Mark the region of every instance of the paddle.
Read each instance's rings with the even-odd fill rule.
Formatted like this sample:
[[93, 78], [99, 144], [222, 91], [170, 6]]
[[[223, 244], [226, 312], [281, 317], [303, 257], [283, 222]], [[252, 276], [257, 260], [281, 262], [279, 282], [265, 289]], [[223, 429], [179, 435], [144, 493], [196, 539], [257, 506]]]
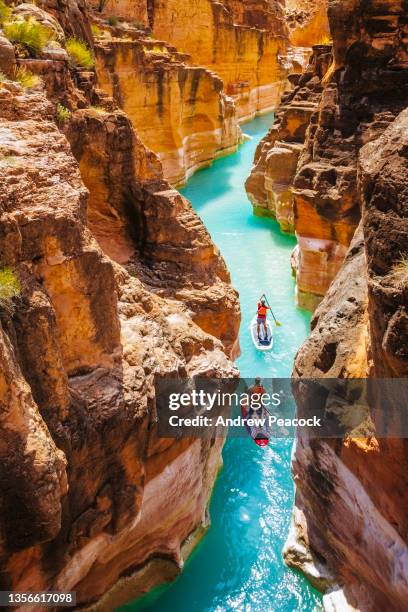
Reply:
[[268, 305], [274, 320], [277, 327], [279, 327], [282, 325], [280, 321], [277, 320], [273, 312], [271, 307], [265, 294], [264, 293], [261, 297], [261, 301], [263, 297]]

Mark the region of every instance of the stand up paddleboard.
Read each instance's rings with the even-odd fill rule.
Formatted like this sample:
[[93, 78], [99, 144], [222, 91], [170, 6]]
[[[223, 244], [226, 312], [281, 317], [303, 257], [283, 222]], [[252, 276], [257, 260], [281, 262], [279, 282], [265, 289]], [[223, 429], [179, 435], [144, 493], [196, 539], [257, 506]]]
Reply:
[[271, 323], [267, 320], [266, 322], [267, 332], [267, 338], [264, 337], [264, 329], [262, 324], [260, 327], [260, 339], [258, 338], [257, 327], [257, 316], [255, 316], [252, 321], [250, 327], [251, 334], [252, 340], [256, 348], [261, 351], [270, 351], [273, 347], [273, 329]]

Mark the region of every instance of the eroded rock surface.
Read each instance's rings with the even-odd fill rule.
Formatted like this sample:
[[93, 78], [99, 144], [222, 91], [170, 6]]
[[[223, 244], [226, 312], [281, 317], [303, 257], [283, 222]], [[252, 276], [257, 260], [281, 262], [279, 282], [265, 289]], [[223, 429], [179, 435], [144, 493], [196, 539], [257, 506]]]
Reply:
[[303, 149], [307, 130], [311, 117], [318, 107], [323, 89], [322, 80], [332, 62], [331, 46], [313, 46], [313, 52], [308, 66], [302, 75], [293, 74], [288, 78], [296, 86], [284, 95], [277, 112], [273, 126], [258, 145], [251, 174], [246, 183], [247, 194], [254, 208], [254, 214], [271, 216], [277, 219], [283, 231], [294, 232], [294, 201], [292, 189], [300, 154]]
[[341, 265], [360, 216], [360, 207], [357, 189], [357, 160], [361, 146], [377, 138], [408, 103], [407, 68], [407, 53], [404, 35], [405, 21], [404, 8], [393, 3], [375, 3], [369, 6], [361, 2], [346, 4], [332, 0], [329, 4], [329, 18], [333, 41], [334, 58], [333, 75], [327, 82], [318, 112], [313, 118], [294, 182], [295, 210], [295, 227], [299, 243], [299, 254], [297, 272], [299, 304], [313, 308], [325, 293]]
[[[311, 556], [323, 564], [323, 575], [328, 571], [333, 577], [324, 600], [325, 610], [405, 611], [407, 598], [408, 528], [406, 517], [407, 445], [405, 437], [384, 438], [384, 423], [398, 428], [401, 418], [386, 387], [378, 387], [378, 392], [368, 396], [370, 419], [342, 439], [328, 440], [309, 440], [304, 434], [298, 437], [294, 454], [293, 469], [296, 485], [296, 505], [304, 518], [300, 541], [290, 547], [285, 559], [294, 567], [302, 567], [315, 579], [309, 565]], [[362, 211], [362, 220], [343, 265], [314, 315], [311, 335], [298, 353], [294, 372], [297, 377], [358, 378], [367, 376], [398, 379], [407, 376], [407, 268], [406, 264], [408, 201], [405, 185], [408, 168], [407, 145], [408, 113], [405, 109], [389, 126], [378, 139], [366, 144], [359, 153], [356, 191]], [[351, 421], [357, 406], [350, 400], [344, 403], [337, 415]], [[309, 556], [299, 545], [306, 540], [309, 544]], [[298, 404], [300, 412], [306, 398], [299, 395]]]
[[327, 14], [328, 6], [328, 0], [285, 0], [285, 19], [288, 25], [291, 43], [295, 46], [306, 47], [315, 44], [328, 44], [331, 38]]
[[155, 1], [151, 3], [150, 24], [156, 37], [172, 42], [180, 51], [191, 54], [194, 64], [206, 66], [217, 74], [224, 82], [226, 94], [232, 97], [236, 105], [239, 120], [252, 118], [257, 111], [276, 108], [286, 83], [286, 70], [279, 56], [285, 54], [288, 36], [282, 8], [279, 3], [268, 0], [261, 1], [245, 0], [241, 2], [230, 0], [219, 2], [212, 0], [188, 0], [180, 6], [179, 0], [169, 0], [165, 2]]
[[[105, 610], [137, 596], [161, 582], [173, 579], [208, 524], [207, 504], [221, 460], [221, 441], [159, 439], [156, 429], [155, 382], [158, 378], [200, 375], [229, 377], [238, 375], [229, 358], [238, 351], [239, 306], [224, 263], [189, 202], [165, 182], [160, 161], [139, 139], [128, 116], [95, 87], [94, 71], [75, 70], [63, 59], [57, 62], [39, 58], [22, 61], [43, 77], [44, 83], [28, 90], [9, 80], [0, 85], [0, 262], [13, 270], [21, 285], [21, 295], [0, 309], [0, 416], [0, 555], [2, 587], [11, 590], [76, 590], [79, 605], [95, 603]], [[66, 102], [71, 113], [65, 123], [56, 124], [56, 101]], [[63, 27], [72, 10], [71, 6], [52, 11]], [[54, 69], [65, 75], [57, 87]]]
[[144, 144], [156, 152], [162, 163], [164, 175], [173, 185], [181, 184], [197, 169], [209, 164], [216, 158], [235, 150], [241, 140], [241, 132], [238, 125], [235, 107], [231, 98], [225, 94], [222, 80], [205, 68], [188, 65], [192, 62], [187, 55], [178, 52], [169, 44], [143, 36], [132, 40], [121, 36], [96, 45], [98, 82], [100, 87], [111, 96], [128, 115]]

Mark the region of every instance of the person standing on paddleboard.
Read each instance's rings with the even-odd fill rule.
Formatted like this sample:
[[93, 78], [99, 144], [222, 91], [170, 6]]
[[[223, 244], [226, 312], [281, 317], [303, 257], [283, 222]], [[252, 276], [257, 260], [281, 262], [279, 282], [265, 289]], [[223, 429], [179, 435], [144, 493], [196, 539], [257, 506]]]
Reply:
[[266, 341], [268, 337], [267, 325], [266, 325], [267, 311], [272, 309], [266, 305], [265, 301], [262, 297], [260, 302], [258, 302], [257, 321], [257, 329], [258, 339], [261, 340], [260, 335], [260, 329], [262, 324], [264, 331], [264, 337]]

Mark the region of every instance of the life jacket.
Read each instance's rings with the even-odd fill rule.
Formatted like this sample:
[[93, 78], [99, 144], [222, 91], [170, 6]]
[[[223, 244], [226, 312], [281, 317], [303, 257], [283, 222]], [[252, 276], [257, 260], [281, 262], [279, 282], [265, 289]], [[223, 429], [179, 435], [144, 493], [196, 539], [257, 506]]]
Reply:
[[249, 389], [250, 397], [250, 403], [249, 405], [252, 411], [259, 413], [261, 412], [263, 407], [260, 404], [259, 407], [254, 408], [252, 404], [252, 396], [256, 395], [258, 399], [257, 398], [257, 403], [259, 403], [259, 400], [266, 392], [263, 386], [259, 386], [253, 386], [253, 387]]
[[261, 385], [259, 386], [253, 386], [250, 390], [251, 397], [253, 394], [262, 395], [266, 393], [265, 388]]
[[267, 308], [261, 304], [258, 304], [258, 317], [262, 318], [266, 317], [267, 312]]

